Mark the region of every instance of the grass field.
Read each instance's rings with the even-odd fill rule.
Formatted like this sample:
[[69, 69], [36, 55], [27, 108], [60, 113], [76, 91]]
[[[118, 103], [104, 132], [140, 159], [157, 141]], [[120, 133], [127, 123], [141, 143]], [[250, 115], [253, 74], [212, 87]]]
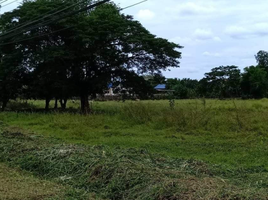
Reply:
[[56, 198], [62, 198], [63, 196], [62, 194], [64, 190], [64, 187], [58, 185], [47, 181], [43, 181], [33, 177], [33, 176], [28, 174], [22, 173], [17, 170], [12, 169], [1, 163], [0, 164], [0, 200], [8, 200], [31, 199], [38, 199], [42, 200]]
[[[32, 101], [24, 105], [14, 102], [8, 108], [13, 111], [0, 113], [2, 132], [7, 133], [20, 133], [39, 139], [35, 136], [42, 136], [42, 144], [56, 139], [56, 144], [74, 145], [78, 148], [83, 147], [100, 147], [102, 152], [109, 152], [110, 159], [104, 160], [101, 166], [103, 173], [113, 174], [124, 172], [128, 175], [131, 170], [129, 178], [135, 179], [135, 175], [140, 170], [144, 177], [151, 181], [149, 186], [160, 189], [163, 193], [149, 192], [141, 189], [144, 183], [142, 179], [127, 186], [122, 186], [123, 182], [128, 183], [130, 179], [112, 179], [114, 184], [119, 186], [121, 193], [104, 180], [99, 180], [99, 185], [93, 190], [83, 187], [87, 184], [83, 181], [67, 184], [79, 190], [84, 190], [90, 193], [99, 194], [98, 198], [117, 199], [238, 199], [267, 199], [268, 189], [268, 99], [256, 100], [201, 100], [177, 100], [174, 107], [170, 106], [169, 101], [113, 102], [93, 102], [94, 113], [88, 116], [80, 115], [77, 111], [80, 102], [68, 102], [68, 112], [53, 111], [46, 113], [35, 110], [44, 106], [42, 101]], [[7, 139], [3, 136], [0, 149], [5, 150], [1, 157], [8, 156], [1, 161], [22, 168], [27, 171], [34, 172], [36, 175], [54, 180], [61, 171], [56, 171], [57, 167], [62, 165], [61, 158], [55, 161], [55, 172], [49, 175], [35, 170], [35, 166], [25, 167], [25, 163], [32, 163], [27, 159], [22, 161], [18, 158], [10, 161], [6, 158], [14, 154], [8, 150], [8, 142], [12, 146], [22, 138]], [[155, 179], [147, 177], [150, 171], [146, 164], [152, 168], [151, 176], [159, 176], [159, 180], [166, 180], [167, 185], [157, 185]], [[135, 189], [133, 195], [129, 195], [129, 188], [136, 187], [150, 196], [139, 195]], [[86, 167], [90, 159], [97, 162], [95, 156], [99, 156], [99, 152], [95, 152], [94, 156], [82, 158], [88, 161], [81, 161]], [[123, 161], [136, 163], [137, 168], [133, 169], [129, 166], [126, 170], [122, 165]], [[175, 177], [181, 187], [172, 188], [170, 185]], [[118, 172], [111, 167], [113, 162], [117, 162], [118, 168], [122, 171]], [[27, 107], [27, 111], [16, 112], [17, 107], [22, 108]], [[119, 159], [125, 155], [129, 156], [128, 161]], [[127, 152], [132, 149], [136, 149], [132, 156]], [[39, 153], [34, 156], [36, 160], [41, 159], [38, 155], [45, 156]], [[169, 166], [165, 166], [161, 161], [165, 159]], [[29, 150], [22, 155], [33, 155]], [[46, 171], [48, 166], [44, 165], [41, 171]], [[146, 152], [144, 156], [139, 155], [141, 151]], [[26, 141], [28, 145], [32, 146], [31, 141]], [[149, 163], [148, 157], [154, 157]], [[57, 147], [47, 145], [52, 149]], [[70, 166], [69, 173], [73, 173]], [[80, 175], [87, 174], [83, 171]], [[155, 163], [152, 160], [160, 160]], [[189, 192], [193, 196], [187, 196]]]

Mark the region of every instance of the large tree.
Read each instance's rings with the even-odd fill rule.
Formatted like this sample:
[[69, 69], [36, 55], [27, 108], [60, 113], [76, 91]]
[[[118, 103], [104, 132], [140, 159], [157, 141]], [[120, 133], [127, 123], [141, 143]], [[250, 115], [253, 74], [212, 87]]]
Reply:
[[198, 81], [196, 80], [188, 79], [184, 78], [186, 79], [168, 79], [167, 82], [167, 88], [170, 89], [174, 90], [174, 96], [180, 99], [188, 99], [200, 97], [199, 96], [197, 92], [198, 86]]
[[264, 70], [268, 72], [268, 52], [266, 51], [260, 50], [262, 51], [259, 51], [255, 57], [259, 67], [264, 69], [266, 69]]
[[[84, 113], [89, 112], [88, 96], [93, 97], [107, 89], [107, 86], [112, 80], [120, 78], [126, 82], [127, 78], [131, 78], [130, 82], [135, 83], [133, 87], [138, 87], [133, 78], [139, 80], [139, 76], [148, 73], [158, 73], [171, 67], [179, 67], [179, 60], [182, 54], [177, 50], [182, 47], [177, 44], [169, 42], [165, 39], [159, 38], [152, 34], [147, 30], [137, 21], [130, 16], [120, 13], [120, 9], [113, 4], [106, 4], [96, 8], [90, 12], [85, 12], [66, 18], [64, 17], [60, 20], [55, 20], [56, 16], [49, 17], [51, 23], [46, 23], [47, 18], [44, 18], [44, 22], [36, 24], [34, 28], [25, 28], [26, 32], [12, 33], [16, 40], [15, 47], [20, 47], [23, 53], [23, 61], [21, 65], [26, 66], [31, 69], [33, 80], [32, 87], [36, 95], [47, 99], [47, 104], [52, 97], [65, 98], [71, 95], [79, 96], [81, 100], [81, 108]], [[46, 0], [36, 0], [34, 1], [25, 1], [20, 8], [10, 13], [5, 14], [2, 18], [2, 31], [34, 19], [42, 13], [52, 10], [60, 6], [65, 7], [77, 1], [70, 1], [58, 0], [54, 1]], [[6, 36], [0, 39], [3, 43], [10, 42], [11, 39]], [[80, 8], [76, 6], [71, 8], [71, 12]], [[66, 86], [71, 89], [66, 95]], [[128, 76], [131, 74], [136, 74], [136, 76]], [[64, 95], [58, 96], [63, 93]]]
[[24, 77], [26, 77], [27, 70], [22, 67], [19, 63], [20, 63], [21, 53], [17, 50], [12, 47], [7, 47], [5, 50], [0, 52], [0, 101], [2, 105], [2, 111], [5, 109], [7, 104], [9, 100], [17, 98], [21, 93], [23, 87]]
[[[241, 76], [240, 71], [237, 66], [221, 66], [212, 69], [211, 72], [205, 74], [205, 78], [202, 81], [202, 85], [208, 87], [204, 90], [206, 91], [210, 91], [206, 94], [210, 97], [224, 98], [233, 97], [238, 97], [240, 92], [240, 82]], [[206, 84], [204, 82], [205, 80]]]
[[242, 75], [242, 78], [241, 85], [243, 96], [247, 98], [260, 98], [267, 97], [268, 87], [267, 73], [264, 69], [260, 67], [251, 66], [246, 68], [245, 67], [245, 71]]
[[78, 29], [82, 30], [75, 39], [77, 41], [71, 45], [71, 49], [77, 49], [73, 66], [72, 75], [80, 93], [82, 110], [87, 111], [88, 107], [85, 103], [88, 102], [87, 96], [101, 92], [114, 77], [118, 77], [130, 72], [141, 75], [150, 72], [160, 72], [160, 70], [165, 70], [169, 67], [178, 67], [181, 54], [176, 49], [181, 47], [162, 38], [158, 38], [143, 27], [139, 22], [134, 20], [131, 16], [127, 16], [120, 13], [118, 8], [112, 4], [106, 4], [95, 9], [91, 14], [87, 16], [85, 20], [79, 24]]

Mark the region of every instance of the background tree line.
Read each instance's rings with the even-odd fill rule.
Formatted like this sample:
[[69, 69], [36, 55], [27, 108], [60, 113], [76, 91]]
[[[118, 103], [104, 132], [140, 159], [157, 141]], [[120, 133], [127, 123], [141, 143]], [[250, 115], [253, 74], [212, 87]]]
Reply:
[[209, 72], [205, 74], [204, 78], [200, 80], [184, 79], [168, 79], [161, 83], [166, 83], [168, 89], [174, 90], [174, 95], [176, 98], [183, 99], [199, 98], [203, 97], [208, 98], [263, 98], [268, 97], [268, 52], [264, 51], [259, 51], [256, 56], [257, 66], [246, 67], [242, 73], [237, 66], [222, 66], [214, 68]]

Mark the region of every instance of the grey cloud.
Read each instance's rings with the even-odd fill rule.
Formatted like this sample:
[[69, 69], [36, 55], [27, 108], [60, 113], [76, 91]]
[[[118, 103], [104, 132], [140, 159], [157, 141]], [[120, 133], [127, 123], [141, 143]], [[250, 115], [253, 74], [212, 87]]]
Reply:
[[204, 51], [202, 55], [205, 56], [219, 57], [222, 55], [219, 53], [213, 53], [206, 51], [205, 52]]
[[268, 23], [257, 23], [255, 24], [249, 24], [245, 26], [230, 26], [225, 29], [225, 33], [231, 37], [237, 39], [246, 39], [252, 37], [259, 37], [268, 36]]
[[181, 4], [181, 3], [174, 7], [171, 7], [167, 9], [170, 11], [177, 12], [178, 14], [185, 15], [200, 15], [209, 14], [214, 12], [217, 10], [212, 6], [208, 6], [200, 5], [196, 3], [192, 2], [187, 2], [183, 4]]
[[214, 35], [212, 31], [211, 30], [201, 29], [196, 29], [193, 35], [197, 40], [210, 40], [221, 41], [221, 39], [219, 37], [215, 36]]

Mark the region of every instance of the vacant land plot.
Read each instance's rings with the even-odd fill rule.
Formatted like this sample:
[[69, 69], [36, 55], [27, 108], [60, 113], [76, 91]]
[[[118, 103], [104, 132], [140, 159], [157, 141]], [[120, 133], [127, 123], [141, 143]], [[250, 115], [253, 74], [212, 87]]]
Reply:
[[[190, 198], [220, 199], [267, 199], [268, 187], [268, 122], [268, 100], [230, 100], [220, 101], [204, 100], [181, 100], [176, 102], [174, 107], [167, 101], [118, 102], [93, 102], [93, 113], [88, 116], [84, 116], [77, 113], [78, 103], [70, 102], [68, 112], [52, 111], [48, 113], [39, 112], [35, 110], [43, 106], [41, 101], [30, 102], [32, 106], [24, 105], [31, 108], [24, 112], [8, 112], [0, 113], [0, 118], [3, 135], [1, 147], [5, 152], [1, 156], [7, 155], [3, 162], [16, 164], [28, 171], [33, 171], [39, 176], [44, 176], [53, 180], [57, 177], [69, 177], [78, 176], [80, 181], [66, 181], [74, 188], [96, 194], [99, 198], [118, 199], [176, 199], [189, 198], [188, 194], [197, 195]], [[21, 160], [10, 161], [6, 158], [12, 155], [12, 149], [5, 145], [17, 143], [22, 144], [23, 137], [4, 138], [13, 133], [19, 133], [28, 137], [26, 145], [22, 149], [25, 155], [29, 154], [30, 158], [38, 161], [38, 165], [30, 159], [24, 160], [22, 165]], [[86, 148], [98, 148], [91, 151], [95, 156], [83, 157], [83, 161], [78, 161], [69, 156], [71, 149]], [[50, 152], [63, 152], [65, 158], [71, 159], [74, 166], [66, 167], [65, 174], [58, 171], [67, 160], [62, 160], [61, 154], [52, 158], [53, 153], [45, 155]], [[32, 148], [31, 139], [37, 139], [44, 148]], [[77, 165], [84, 170], [80, 175], [72, 174]], [[51, 159], [55, 163], [47, 166], [43, 158]], [[14, 110], [18, 107], [19, 103], [12, 103], [9, 108]], [[143, 184], [150, 180], [151, 182], [146, 189]], [[64, 143], [68, 146], [62, 149], [58, 145]], [[143, 196], [135, 192], [139, 191], [150, 196]], [[38, 170], [32, 166], [43, 166]], [[115, 176], [125, 174], [122, 179]], [[140, 179], [139, 173], [147, 180]], [[125, 163], [132, 164], [124, 168]], [[156, 185], [160, 180], [163, 185]], [[51, 142], [56, 146], [48, 146]], [[147, 191], [163, 191], [150, 193]], [[37, 136], [42, 138], [40, 142]], [[25, 148], [31, 150], [25, 152]], [[28, 163], [31, 167], [26, 167]], [[112, 166], [117, 166], [116, 170]]]
[[57, 184], [35, 178], [31, 175], [24, 172], [24, 173], [20, 171], [12, 169], [4, 164], [0, 163], [0, 200], [19, 200], [24, 199], [29, 200], [38, 199], [42, 200], [49, 199], [63, 198], [64, 187], [57, 185]]

